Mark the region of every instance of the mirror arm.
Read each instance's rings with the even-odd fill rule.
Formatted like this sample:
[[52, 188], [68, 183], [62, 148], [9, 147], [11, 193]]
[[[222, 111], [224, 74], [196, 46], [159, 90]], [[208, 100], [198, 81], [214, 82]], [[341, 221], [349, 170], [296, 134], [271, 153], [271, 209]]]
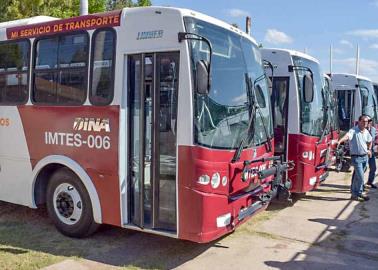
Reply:
[[274, 68], [276, 68], [276, 66], [273, 66], [273, 65], [270, 61], [263, 59], [263, 62], [264, 68], [269, 68], [271, 71], [272, 77], [273, 79], [274, 73]]
[[297, 70], [308, 71], [311, 75], [312, 81], [313, 79], [313, 73], [311, 69], [307, 67], [303, 66], [289, 65], [288, 67], [288, 71], [290, 72], [294, 72], [292, 71]]
[[271, 70], [271, 89], [273, 92], [273, 88], [274, 82], [273, 84], [274, 76], [274, 68], [277, 68], [277, 66], [274, 66], [270, 61], [263, 59], [263, 65], [265, 69], [268, 68]]
[[209, 49], [209, 64], [207, 68], [208, 74], [208, 87], [210, 90], [210, 85], [211, 81], [210, 78], [211, 74], [211, 70], [212, 56], [213, 52], [212, 45], [209, 39], [207, 39], [207, 38], [195, 33], [183, 32], [179, 32], [178, 35], [178, 40], [180, 44], [183, 40], [196, 40], [205, 42], [208, 45]]

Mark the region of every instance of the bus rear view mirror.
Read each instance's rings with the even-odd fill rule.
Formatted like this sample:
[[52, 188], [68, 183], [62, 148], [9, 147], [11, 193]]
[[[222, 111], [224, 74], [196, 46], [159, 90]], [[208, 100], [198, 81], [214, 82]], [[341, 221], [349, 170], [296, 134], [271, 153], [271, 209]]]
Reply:
[[204, 60], [198, 60], [196, 64], [196, 89], [197, 93], [203, 95], [207, 95], [209, 94], [210, 86], [210, 81], [209, 66], [209, 62], [208, 62]]
[[306, 74], [303, 79], [303, 92], [304, 102], [309, 103], [311, 103], [313, 100], [314, 93], [313, 84], [313, 80], [311, 76], [307, 74]]

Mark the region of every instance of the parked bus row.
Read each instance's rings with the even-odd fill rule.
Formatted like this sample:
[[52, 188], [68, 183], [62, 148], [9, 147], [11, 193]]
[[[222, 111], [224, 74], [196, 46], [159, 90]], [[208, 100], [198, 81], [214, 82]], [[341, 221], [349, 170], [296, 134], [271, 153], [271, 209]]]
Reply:
[[63, 19], [41, 16], [0, 24], [0, 200], [36, 208], [44, 203], [59, 232], [72, 237], [84, 237], [94, 232], [101, 223], [198, 242], [208, 242], [228, 233], [257, 213], [265, 209], [272, 200], [288, 201], [291, 193], [304, 193], [315, 188], [328, 177], [328, 169], [341, 163], [342, 159], [336, 146], [340, 131], [352, 126], [358, 114], [367, 113], [376, 118], [376, 98], [371, 81], [357, 76], [336, 74], [324, 75], [317, 60], [309, 55], [292, 50], [274, 49], [260, 49], [254, 39], [239, 29], [219, 20], [191, 10], [163, 7], [135, 8]]

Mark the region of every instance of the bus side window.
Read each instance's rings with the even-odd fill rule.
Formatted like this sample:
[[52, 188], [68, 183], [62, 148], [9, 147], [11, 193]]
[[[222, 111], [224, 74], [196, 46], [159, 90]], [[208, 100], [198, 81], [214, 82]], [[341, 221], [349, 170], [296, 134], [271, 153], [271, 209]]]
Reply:
[[35, 51], [36, 58], [34, 72], [33, 98], [33, 102], [39, 104], [64, 105], [80, 105], [84, 103], [86, 98], [88, 62], [88, 37], [87, 33], [80, 33], [76, 34], [66, 34], [49, 38], [37, 39]]
[[25, 40], [24, 41], [8, 42], [0, 43], [0, 104], [14, 105], [27, 103], [28, 97], [28, 79], [30, 42]]
[[115, 64], [114, 62], [115, 54], [116, 36], [116, 32], [112, 29], [98, 29], [93, 35], [92, 39], [92, 43], [91, 84], [91, 88], [89, 98], [93, 105], [107, 105], [111, 103], [114, 95], [114, 68]]
[[34, 66], [34, 76], [33, 99], [34, 103], [45, 103], [56, 104], [56, 75], [55, 69], [57, 68], [58, 54], [58, 43], [59, 39], [56, 37], [39, 40], [36, 44], [35, 53], [36, 60]]

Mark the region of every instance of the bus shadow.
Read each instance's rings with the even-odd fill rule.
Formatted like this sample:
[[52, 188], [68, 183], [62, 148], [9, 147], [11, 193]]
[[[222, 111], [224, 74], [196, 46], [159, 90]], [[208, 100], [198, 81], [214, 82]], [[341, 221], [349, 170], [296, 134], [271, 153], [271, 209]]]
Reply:
[[318, 196], [312, 195], [307, 195], [300, 200], [302, 201], [312, 201], [316, 200], [321, 201], [331, 201], [329, 202], [338, 201], [348, 201], [350, 200], [349, 196], [348, 198], [345, 198], [345, 196], [341, 197], [333, 196], [335, 197]]
[[25, 252], [36, 251], [58, 256], [71, 257], [77, 257], [94, 261], [114, 266], [131, 267], [137, 267], [145, 269], [171, 269], [177, 267], [198, 256], [211, 247], [220, 248], [228, 248], [219, 244], [219, 240], [208, 244], [199, 244], [146, 233], [133, 231], [110, 226], [102, 226], [98, 232], [88, 238], [82, 239], [75, 239], [64, 236], [57, 231], [47, 215], [47, 211], [44, 209], [33, 210], [26, 207], [0, 202], [0, 245], [4, 245], [0, 252], [7, 253], [18, 254], [18, 252]]
[[371, 201], [363, 203], [357, 203], [352, 201], [348, 202], [340, 212], [333, 218], [316, 218], [308, 219], [308, 221], [325, 225], [325, 229], [321, 232], [313, 242], [308, 244], [308, 248], [302, 248], [287, 261], [271, 260], [265, 261], [265, 265], [276, 269], [287, 270], [307, 269], [311, 270], [320, 269], [334, 269], [338, 270], [347, 269], [377, 269], [378, 259], [378, 217], [376, 209], [376, 204], [378, 201], [378, 192], [368, 192], [371, 197]]

